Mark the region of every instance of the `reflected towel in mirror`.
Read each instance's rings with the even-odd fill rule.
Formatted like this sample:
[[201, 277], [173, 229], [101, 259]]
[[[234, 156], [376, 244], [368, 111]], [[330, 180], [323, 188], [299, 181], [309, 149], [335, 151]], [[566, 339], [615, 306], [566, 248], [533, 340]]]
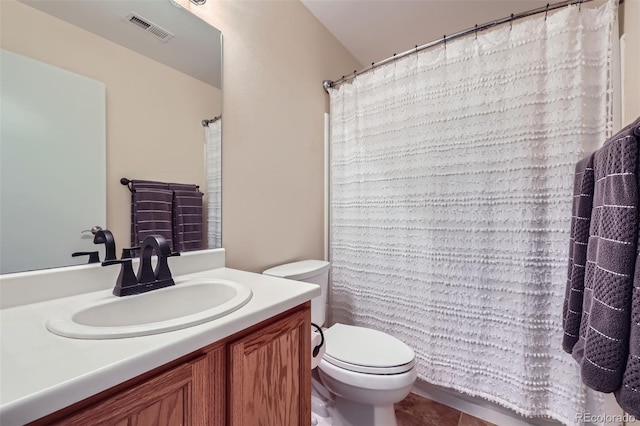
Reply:
[[203, 193], [199, 192], [195, 186], [190, 190], [179, 190], [178, 187], [183, 187], [187, 185], [172, 184], [168, 185], [173, 189], [173, 239], [174, 251], [185, 252], [183, 251], [199, 250], [203, 248]]
[[203, 195], [197, 185], [140, 180], [129, 180], [132, 194], [131, 215], [131, 246], [139, 246], [147, 235], [160, 234], [168, 241], [173, 252], [181, 252], [202, 249], [203, 239]]
[[132, 196], [131, 213], [131, 243], [132, 247], [140, 246], [145, 237], [156, 234], [162, 235], [173, 249], [173, 220], [172, 222], [173, 191], [169, 190], [166, 184], [164, 190], [159, 183], [139, 181], [131, 181]]

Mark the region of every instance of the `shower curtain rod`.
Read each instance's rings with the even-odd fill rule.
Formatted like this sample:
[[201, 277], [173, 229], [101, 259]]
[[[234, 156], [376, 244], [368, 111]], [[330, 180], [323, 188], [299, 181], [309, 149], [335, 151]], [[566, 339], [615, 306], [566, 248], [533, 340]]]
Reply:
[[[545, 6], [520, 13], [511, 15], [507, 17], [492, 21], [466, 29], [450, 35], [445, 35], [441, 38], [419, 46], [417, 44], [414, 48], [393, 56], [372, 64], [368, 67], [360, 71], [355, 71], [334, 81], [330, 80], [325, 80], [322, 82], [324, 89], [328, 94], [328, 89], [334, 87], [354, 78], [360, 74], [368, 72], [380, 66], [394, 61], [409, 55], [437, 45], [449, 41], [469, 34], [476, 33], [501, 24], [514, 21], [544, 12], [545, 14], [552, 10], [558, 9], [568, 5], [586, 3], [594, 0], [567, 0], [556, 3], [550, 4], [549, 3]], [[621, 0], [617, 3], [621, 4], [624, 0]]]
[[210, 124], [215, 122], [221, 119], [222, 118], [222, 114], [218, 116], [217, 116], [212, 119], [208, 119], [202, 120], [202, 126], [204, 127], [208, 127], [209, 125]]

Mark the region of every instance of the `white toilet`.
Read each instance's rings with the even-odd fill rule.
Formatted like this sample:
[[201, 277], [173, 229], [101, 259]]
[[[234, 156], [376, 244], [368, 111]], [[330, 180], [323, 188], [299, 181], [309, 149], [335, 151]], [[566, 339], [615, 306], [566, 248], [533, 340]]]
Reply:
[[[319, 365], [319, 376], [324, 386], [333, 394], [334, 406], [331, 418], [332, 426], [397, 426], [394, 408], [394, 404], [405, 398], [409, 393], [417, 377], [414, 365], [415, 353], [411, 348], [399, 340], [385, 333], [371, 329], [341, 324], [335, 324], [324, 331], [326, 351]], [[324, 261], [308, 260], [278, 266], [265, 271], [264, 274], [321, 285], [322, 294], [312, 300], [312, 322], [322, 327], [325, 321], [328, 299], [329, 263]], [[320, 385], [316, 381], [314, 391]]]

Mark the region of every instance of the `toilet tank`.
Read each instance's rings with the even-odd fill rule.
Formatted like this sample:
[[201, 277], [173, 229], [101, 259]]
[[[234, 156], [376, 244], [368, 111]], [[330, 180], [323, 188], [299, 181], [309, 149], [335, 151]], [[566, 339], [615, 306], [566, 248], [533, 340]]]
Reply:
[[281, 265], [271, 268], [263, 272], [263, 274], [273, 276], [299, 281], [320, 285], [321, 295], [311, 300], [311, 321], [319, 326], [323, 326], [325, 322], [328, 299], [329, 271], [330, 263], [325, 261], [315, 260], [305, 260], [303, 261], [295, 262]]

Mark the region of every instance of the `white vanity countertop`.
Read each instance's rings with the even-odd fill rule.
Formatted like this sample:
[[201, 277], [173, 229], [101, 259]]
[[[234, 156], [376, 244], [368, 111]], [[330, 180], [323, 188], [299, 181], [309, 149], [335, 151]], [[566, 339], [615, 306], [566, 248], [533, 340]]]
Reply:
[[[61, 337], [48, 331], [45, 325], [49, 317], [87, 296], [82, 294], [12, 307], [0, 310], [1, 353], [0, 364], [0, 423], [4, 426], [20, 425], [33, 421], [215, 342], [312, 299], [320, 294], [319, 286], [226, 268], [219, 268], [180, 276], [180, 278], [216, 278], [234, 281], [248, 285], [253, 293], [251, 300], [242, 308], [218, 319], [199, 325], [166, 333], [130, 338], [102, 340], [84, 340]], [[101, 291], [110, 294], [111, 289]]]

